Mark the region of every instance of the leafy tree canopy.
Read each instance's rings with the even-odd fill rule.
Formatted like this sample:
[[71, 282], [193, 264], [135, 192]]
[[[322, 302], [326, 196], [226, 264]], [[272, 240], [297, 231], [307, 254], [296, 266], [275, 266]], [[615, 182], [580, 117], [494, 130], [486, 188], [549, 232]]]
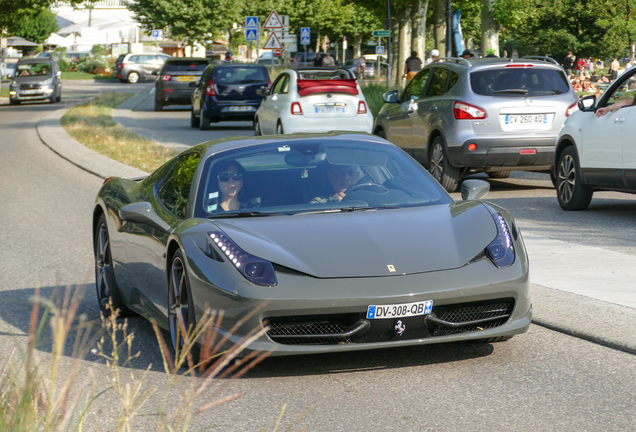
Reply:
[[55, 15], [48, 9], [42, 10], [22, 9], [16, 15], [20, 17], [7, 25], [6, 30], [9, 36], [19, 36], [36, 43], [41, 44], [48, 38], [52, 32], [56, 32], [59, 28]]

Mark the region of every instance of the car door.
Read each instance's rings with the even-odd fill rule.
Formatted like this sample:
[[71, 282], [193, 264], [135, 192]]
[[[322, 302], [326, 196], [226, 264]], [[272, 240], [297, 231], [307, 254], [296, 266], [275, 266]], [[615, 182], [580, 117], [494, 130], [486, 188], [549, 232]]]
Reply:
[[[584, 173], [586, 182], [593, 185], [611, 188], [624, 188], [623, 173], [623, 152], [622, 141], [625, 133], [626, 115], [630, 110], [623, 108], [597, 118], [593, 112], [585, 112], [589, 120], [581, 125], [580, 138], [581, 142], [577, 144], [581, 168]], [[625, 79], [610, 88], [607, 94], [602, 97], [599, 102], [599, 107], [607, 106], [629, 97], [632, 92], [629, 93]]]
[[[627, 187], [633, 191], [636, 191], [636, 103], [632, 103], [632, 105], [621, 109], [625, 118], [622, 141], [622, 152], [623, 162], [624, 180]], [[630, 86], [636, 86], [636, 78]], [[632, 92], [633, 96], [636, 92]], [[634, 102], [636, 102], [636, 98], [634, 98]]]
[[203, 100], [203, 95], [210, 80], [212, 73], [213, 66], [208, 66], [201, 77], [196, 88], [195, 89], [191, 99], [192, 103], [192, 109], [195, 114], [199, 115], [201, 111]]
[[186, 219], [186, 209], [190, 196], [191, 187], [200, 158], [198, 153], [188, 153], [178, 159], [162, 180], [158, 181], [152, 191], [148, 191], [148, 196], [141, 198], [149, 201], [157, 215], [167, 224], [164, 230], [146, 223], [126, 222], [126, 249], [133, 282], [131, 295], [132, 303], [141, 302], [147, 305], [154, 305], [162, 314], [166, 314], [167, 296], [166, 269], [168, 265], [164, 257], [166, 246], [170, 233]]
[[392, 142], [405, 150], [412, 148], [413, 127], [412, 116], [416, 115], [418, 107], [417, 101], [421, 99], [427, 82], [430, 75], [431, 69], [425, 69], [412, 79], [403, 93], [400, 103], [391, 106], [387, 108], [386, 120], [387, 128], [387, 138]]
[[[431, 73], [431, 77], [429, 80], [422, 97], [416, 101], [417, 105], [416, 110], [411, 116], [413, 135], [411, 140], [411, 144], [414, 155], [420, 161], [428, 162], [428, 140], [434, 124], [438, 124], [441, 113], [446, 112], [443, 108], [443, 102], [445, 95], [448, 90], [448, 83], [451, 72], [447, 69], [440, 67], [436, 67]], [[455, 72], [454, 77], [456, 82], [458, 76]]]
[[261, 104], [261, 113], [259, 114], [259, 118], [261, 129], [263, 134], [274, 134], [276, 131], [276, 124], [279, 114], [278, 110], [279, 108], [279, 95], [286, 82], [289, 83], [289, 74], [285, 73], [281, 73], [272, 86], [268, 95], [266, 96]]

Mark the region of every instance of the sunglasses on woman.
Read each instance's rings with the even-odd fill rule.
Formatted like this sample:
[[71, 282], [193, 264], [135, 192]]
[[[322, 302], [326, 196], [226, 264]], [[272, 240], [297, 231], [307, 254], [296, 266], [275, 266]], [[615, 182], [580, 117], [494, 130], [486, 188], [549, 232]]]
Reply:
[[226, 173], [220, 173], [217, 177], [219, 181], [223, 182], [227, 182], [231, 179], [235, 181], [237, 181], [242, 180], [243, 176], [243, 174], [239, 172], [233, 172], [232, 174]]

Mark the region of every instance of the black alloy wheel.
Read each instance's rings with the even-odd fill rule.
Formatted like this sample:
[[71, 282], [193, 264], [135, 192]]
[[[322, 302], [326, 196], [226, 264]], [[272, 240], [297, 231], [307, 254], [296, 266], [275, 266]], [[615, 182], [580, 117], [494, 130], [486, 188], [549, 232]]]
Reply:
[[437, 180], [440, 185], [449, 192], [454, 192], [457, 188], [461, 175], [460, 169], [452, 166], [446, 152], [443, 138], [439, 136], [434, 139], [434, 140], [431, 146], [430, 155], [429, 171], [433, 177]]
[[108, 307], [110, 298], [112, 298], [112, 305], [114, 310], [119, 310], [119, 316], [128, 316], [132, 314], [129, 308], [122, 302], [116, 284], [112, 261], [109, 235], [105, 217], [102, 213], [95, 232], [94, 244], [96, 289], [98, 303], [100, 310], [106, 317], [110, 316], [113, 311]]
[[[168, 309], [169, 327], [172, 345], [174, 352], [181, 352], [185, 344], [185, 335], [181, 326], [181, 321], [185, 327], [186, 332], [193, 331], [196, 326], [196, 320], [194, 316], [194, 309], [192, 300], [189, 280], [182, 252], [178, 250], [173, 257], [169, 276], [168, 299]], [[199, 353], [198, 345], [193, 344], [190, 350], [195, 364], [198, 363]]]
[[593, 190], [582, 182], [580, 174], [580, 170], [577, 153], [573, 146], [568, 146], [560, 155], [556, 169], [557, 173], [557, 196], [560, 206], [565, 210], [574, 211], [586, 209], [590, 204], [593, 194]]

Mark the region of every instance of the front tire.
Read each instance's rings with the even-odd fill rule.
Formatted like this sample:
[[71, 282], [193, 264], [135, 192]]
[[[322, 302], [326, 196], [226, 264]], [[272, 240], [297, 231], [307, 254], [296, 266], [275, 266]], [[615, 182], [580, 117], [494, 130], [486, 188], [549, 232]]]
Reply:
[[384, 130], [382, 129], [381, 129], [377, 131], [376, 135], [381, 138], [384, 139], [386, 139], [386, 134]]
[[[175, 353], [182, 351], [185, 343], [185, 339], [181, 325], [181, 321], [185, 327], [186, 332], [193, 331], [196, 325], [193, 302], [191, 294], [190, 284], [184, 257], [182, 251], [178, 250], [173, 257], [169, 276], [168, 303], [168, 309], [169, 327], [171, 338], [172, 346]], [[199, 348], [197, 344], [193, 343], [190, 349], [195, 364], [199, 363]]]
[[430, 158], [429, 171], [434, 178], [449, 192], [454, 192], [457, 188], [461, 175], [460, 169], [451, 165], [445, 147], [443, 138], [439, 136], [435, 138], [432, 144], [430, 152]]
[[194, 114], [194, 110], [192, 108], [191, 113], [191, 119], [190, 117], [191, 123], [191, 127], [194, 128], [198, 128], [200, 125], [200, 118], [198, 117]]
[[[118, 316], [128, 316], [133, 314], [121, 299], [116, 283], [113, 267], [108, 229], [106, 223], [105, 215], [103, 213], [98, 222], [94, 237], [95, 272], [97, 296], [99, 308], [105, 317], [109, 317], [113, 311], [119, 310]], [[113, 310], [109, 306], [111, 297]]]
[[582, 182], [577, 154], [573, 146], [569, 146], [560, 155], [556, 169], [557, 175], [557, 196], [560, 206], [565, 210], [571, 211], [584, 210], [589, 206], [593, 194], [593, 190]]

